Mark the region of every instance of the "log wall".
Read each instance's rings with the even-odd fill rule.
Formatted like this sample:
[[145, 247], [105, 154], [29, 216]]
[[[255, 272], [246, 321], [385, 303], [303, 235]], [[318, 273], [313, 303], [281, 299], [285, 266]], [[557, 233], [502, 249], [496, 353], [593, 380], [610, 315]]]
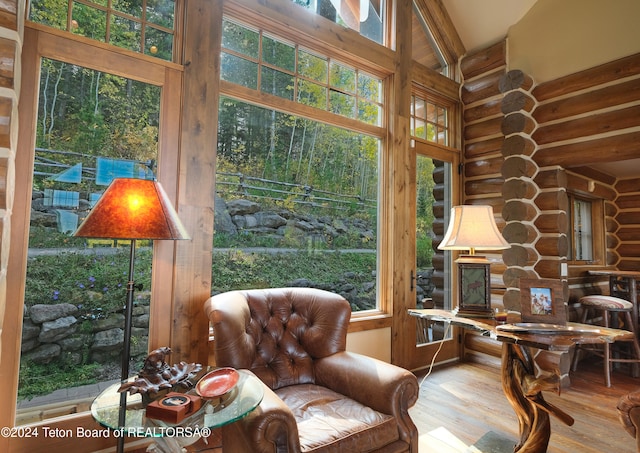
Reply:
[[[563, 280], [564, 298], [569, 304], [569, 319], [576, 319], [572, 305], [585, 293], [608, 293], [607, 283], [587, 275], [588, 268], [608, 266], [626, 270], [640, 270], [640, 186], [636, 179], [623, 180], [596, 170], [599, 163], [640, 157], [640, 55], [635, 55], [553, 81], [538, 85], [527, 75], [518, 70], [507, 70], [505, 62], [506, 44], [502, 42], [462, 60], [460, 66], [463, 77], [460, 96], [464, 107], [463, 139], [463, 204], [488, 204], [493, 206], [498, 226], [511, 246], [500, 255], [492, 255], [492, 304], [520, 311], [519, 278], [549, 278]], [[566, 266], [570, 246], [567, 234], [569, 223], [569, 191], [604, 201], [605, 252], [601, 262], [578, 266]]]
[[609, 266], [627, 270], [640, 270], [640, 187], [635, 180], [623, 180], [593, 169], [598, 163], [640, 156], [640, 55], [635, 55], [539, 85], [520, 70], [507, 70], [505, 62], [506, 43], [502, 42], [462, 60], [460, 66], [463, 77], [461, 97], [464, 107], [463, 200], [464, 204], [489, 204], [493, 206], [498, 225], [512, 248], [492, 257], [495, 264], [492, 269], [493, 303], [501, 303], [509, 309], [519, 310], [520, 300], [518, 281], [521, 277], [562, 279], [565, 283], [565, 299], [572, 303], [587, 292], [606, 292], [602, 283], [586, 276], [588, 266], [570, 266], [567, 275], [562, 275], [562, 264], [566, 263], [570, 245], [566, 232], [569, 226], [568, 191], [603, 200], [606, 252], [600, 267]]
[[[505, 138], [503, 131], [504, 116], [502, 110], [503, 95], [500, 90], [500, 83], [506, 72], [506, 42], [500, 42], [489, 48], [461, 60], [460, 67], [462, 77], [461, 92], [461, 100], [463, 107], [463, 204], [486, 205], [492, 206], [498, 227], [501, 231], [506, 226], [501, 214], [504, 204], [502, 189], [505, 183], [502, 171], [503, 164], [502, 149]], [[505, 267], [501, 253], [483, 253], [491, 262], [491, 291], [492, 306], [501, 306], [505, 288], [503, 278]]]
[[[594, 170], [599, 163], [640, 157], [640, 53], [536, 86], [532, 92], [537, 103], [532, 116], [539, 125], [532, 135], [537, 147], [534, 157], [539, 166], [550, 168], [565, 168], [568, 176], [567, 188], [576, 193], [604, 201], [605, 253], [600, 267], [607, 266], [625, 270], [640, 270], [640, 187], [636, 179], [623, 179]], [[589, 278], [587, 274], [588, 266], [569, 266], [568, 281], [570, 289], [569, 303], [577, 301], [581, 295], [591, 292], [608, 292], [606, 281]]]

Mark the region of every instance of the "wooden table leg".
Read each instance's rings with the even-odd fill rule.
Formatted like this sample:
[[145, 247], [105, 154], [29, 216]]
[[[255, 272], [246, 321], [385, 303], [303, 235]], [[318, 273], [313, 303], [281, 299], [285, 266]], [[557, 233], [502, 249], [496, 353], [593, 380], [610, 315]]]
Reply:
[[553, 414], [570, 427], [573, 423], [573, 418], [561, 410], [544, 400], [542, 390], [554, 390], [559, 393], [560, 385], [560, 380], [558, 376], [552, 376], [536, 377], [533, 357], [528, 347], [510, 343], [503, 343], [502, 350], [502, 377], [503, 391], [515, 411], [519, 421], [520, 441], [514, 448], [514, 452], [523, 453], [546, 453], [551, 432], [549, 414]]

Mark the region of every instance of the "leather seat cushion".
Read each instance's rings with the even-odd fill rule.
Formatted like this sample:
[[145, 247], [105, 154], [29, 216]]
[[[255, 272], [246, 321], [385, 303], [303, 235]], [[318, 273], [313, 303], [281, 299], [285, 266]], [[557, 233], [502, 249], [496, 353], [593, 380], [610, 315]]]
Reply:
[[376, 411], [329, 389], [312, 384], [299, 384], [278, 389], [274, 391], [292, 411], [298, 425], [301, 449], [304, 452], [364, 452], [379, 449], [399, 439], [397, 421], [391, 416]]

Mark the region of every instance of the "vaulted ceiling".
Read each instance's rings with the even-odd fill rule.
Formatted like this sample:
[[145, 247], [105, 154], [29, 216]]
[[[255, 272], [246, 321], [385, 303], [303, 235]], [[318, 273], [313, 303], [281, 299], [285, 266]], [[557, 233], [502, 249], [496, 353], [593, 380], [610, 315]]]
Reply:
[[[538, 0], [484, 0], [480, 1], [458, 0], [441, 0], [444, 13], [453, 25], [463, 46], [463, 50], [461, 55], [485, 48], [505, 38], [511, 26], [522, 19]], [[615, 162], [598, 163], [597, 170], [624, 179], [640, 176], [640, 158]], [[427, 36], [414, 34], [413, 52], [415, 57], [420, 58], [419, 62], [435, 70], [440, 70], [440, 64], [433, 49], [433, 40]], [[414, 28], [425, 24], [414, 14], [413, 24]], [[415, 3], [420, 6], [420, 1]]]

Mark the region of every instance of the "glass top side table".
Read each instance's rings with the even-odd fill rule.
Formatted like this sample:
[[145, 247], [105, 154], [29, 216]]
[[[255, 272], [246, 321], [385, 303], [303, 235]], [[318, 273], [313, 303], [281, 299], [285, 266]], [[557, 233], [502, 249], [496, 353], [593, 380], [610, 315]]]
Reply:
[[[125, 427], [118, 427], [118, 421], [120, 394], [118, 390], [120, 383], [116, 383], [104, 390], [94, 401], [91, 406], [91, 412], [94, 419], [102, 426], [116, 430], [122, 430], [124, 435], [155, 437], [161, 437], [183, 432], [179, 428], [216, 428], [236, 421], [247, 415], [260, 404], [264, 395], [263, 383], [252, 373], [246, 370], [238, 370], [239, 378], [234, 388], [219, 398], [204, 400], [201, 408], [195, 413], [176, 424], [166, 422], [146, 417], [146, 411], [140, 394], [128, 394]], [[216, 368], [210, 368], [199, 374], [198, 378], [210, 371]], [[196, 392], [192, 388], [189, 393]], [[186, 433], [195, 431], [191, 429]]]

